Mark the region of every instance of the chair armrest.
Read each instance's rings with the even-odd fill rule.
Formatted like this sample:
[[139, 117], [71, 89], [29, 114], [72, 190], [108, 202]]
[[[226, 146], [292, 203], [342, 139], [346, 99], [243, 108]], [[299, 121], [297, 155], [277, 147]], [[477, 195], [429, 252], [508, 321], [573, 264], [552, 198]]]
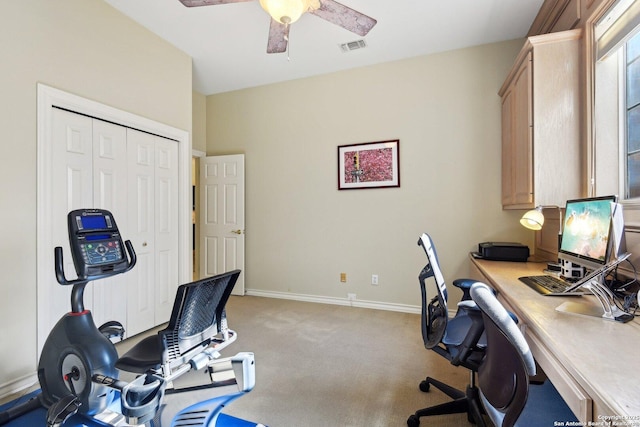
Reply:
[[[461, 301], [471, 300], [470, 292], [471, 286], [479, 281], [475, 279], [465, 278], [460, 278], [453, 281], [453, 285], [461, 289], [463, 293], [463, 297], [462, 297]], [[492, 289], [494, 294], [497, 295], [497, 291]]]
[[472, 300], [463, 300], [459, 302], [458, 301], [457, 308], [466, 311], [472, 310], [476, 311], [480, 311], [480, 309], [478, 308], [476, 303]]
[[466, 301], [463, 301], [464, 305], [463, 310], [467, 311], [464, 315], [469, 317], [471, 321], [471, 325], [462, 343], [458, 346], [458, 350], [454, 357], [451, 359], [451, 363], [455, 366], [462, 364], [467, 367], [472, 362], [469, 360], [479, 349], [478, 344], [483, 334], [485, 329], [481, 310], [474, 304], [474, 306], [468, 305]]
[[453, 281], [453, 285], [461, 289], [463, 293], [462, 301], [471, 300], [470, 289], [473, 284], [477, 282], [477, 280], [468, 278], [460, 278]]

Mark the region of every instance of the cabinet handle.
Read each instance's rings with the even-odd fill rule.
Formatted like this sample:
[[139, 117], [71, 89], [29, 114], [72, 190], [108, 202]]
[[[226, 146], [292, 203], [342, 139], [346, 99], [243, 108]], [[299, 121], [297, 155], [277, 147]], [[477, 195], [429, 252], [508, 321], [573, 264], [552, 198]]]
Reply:
[[143, 242], [142, 245], [142, 247], [146, 247], [148, 245], [147, 242]]

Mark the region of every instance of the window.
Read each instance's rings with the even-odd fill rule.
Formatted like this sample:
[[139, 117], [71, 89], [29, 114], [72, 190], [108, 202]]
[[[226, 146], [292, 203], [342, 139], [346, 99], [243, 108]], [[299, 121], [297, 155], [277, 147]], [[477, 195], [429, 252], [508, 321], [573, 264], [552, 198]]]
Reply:
[[623, 138], [626, 159], [625, 164], [626, 169], [625, 180], [625, 199], [640, 198], [640, 33], [632, 37], [624, 46], [625, 68], [624, 66], [626, 87], [624, 92], [626, 92], [625, 115], [626, 119], [625, 128], [627, 137]]
[[595, 47], [593, 125], [592, 130], [594, 138], [592, 161], [592, 184], [595, 188], [594, 195], [618, 194], [622, 200], [632, 201], [640, 206], [640, 33], [640, 3], [633, 0], [617, 0], [594, 26]]

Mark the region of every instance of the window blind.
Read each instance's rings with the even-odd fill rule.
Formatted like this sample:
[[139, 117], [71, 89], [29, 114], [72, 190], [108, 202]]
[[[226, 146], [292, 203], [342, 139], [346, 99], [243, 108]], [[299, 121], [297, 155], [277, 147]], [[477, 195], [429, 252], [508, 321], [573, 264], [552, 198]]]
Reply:
[[640, 1], [630, 0], [618, 0], [602, 18], [595, 24], [596, 50], [597, 48], [596, 56], [597, 60], [601, 60], [612, 51], [616, 50], [640, 29]]

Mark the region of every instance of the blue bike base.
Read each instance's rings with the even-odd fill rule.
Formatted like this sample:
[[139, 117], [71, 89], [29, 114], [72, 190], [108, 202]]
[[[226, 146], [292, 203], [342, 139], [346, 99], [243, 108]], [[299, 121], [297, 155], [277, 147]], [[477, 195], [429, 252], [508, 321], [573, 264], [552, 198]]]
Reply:
[[[3, 425], [3, 427], [23, 427], [46, 426], [46, 417], [47, 411], [43, 408], [39, 408], [21, 416]], [[218, 416], [215, 427], [256, 427], [258, 424], [221, 413]], [[96, 420], [79, 415], [74, 415], [64, 423], [64, 427], [106, 427], [107, 425]], [[37, 390], [8, 403], [0, 406], [0, 412], [35, 397], [40, 392]]]

